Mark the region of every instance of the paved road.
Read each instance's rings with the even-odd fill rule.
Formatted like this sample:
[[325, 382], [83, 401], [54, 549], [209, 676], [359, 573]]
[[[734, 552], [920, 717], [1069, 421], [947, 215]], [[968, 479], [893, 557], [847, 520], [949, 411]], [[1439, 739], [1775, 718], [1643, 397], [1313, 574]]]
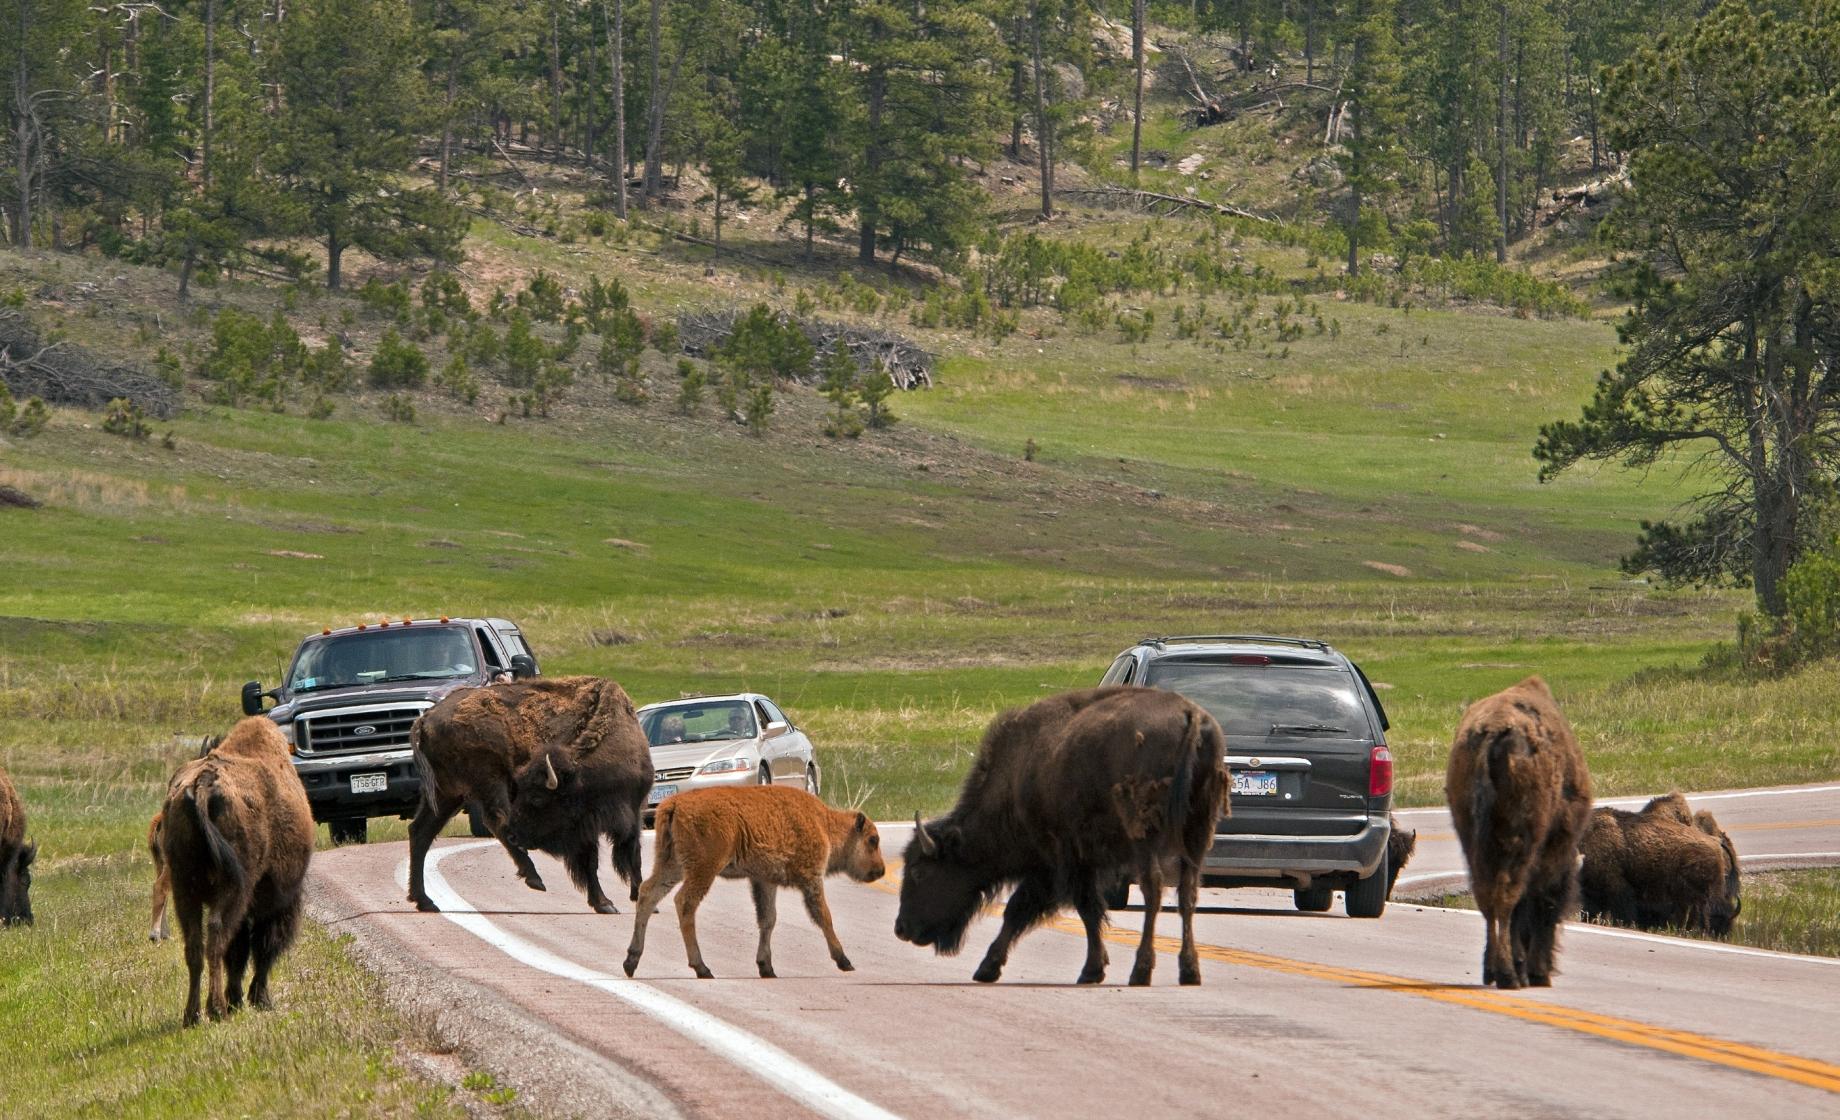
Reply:
[[[315, 912], [358, 938], [366, 958], [457, 1020], [480, 1024], [515, 1057], [485, 1055], [513, 1080], [577, 1089], [567, 1108], [599, 1115], [939, 1117], [1230, 1115], [1454, 1117], [1833, 1116], [1840, 1113], [1840, 963], [1574, 925], [1568, 930], [1555, 989], [1513, 994], [1477, 988], [1480, 920], [1468, 913], [1396, 902], [1379, 922], [1297, 913], [1279, 892], [1203, 892], [1203, 987], [1176, 987], [1173, 955], [1162, 955], [1151, 989], [1071, 987], [1084, 951], [1071, 920], [1037, 931], [1019, 944], [1001, 984], [977, 986], [968, 977], [997, 923], [980, 919], [965, 957], [941, 959], [891, 937], [896, 899], [889, 884], [830, 883], [837, 927], [858, 971], [837, 973], [800, 908], [785, 900], [775, 944], [779, 981], [753, 978], [753, 907], [741, 883], [719, 882], [701, 910], [699, 933], [717, 981], [691, 979], [669, 910], [653, 925], [637, 981], [619, 975], [631, 915], [593, 916], [553, 861], [538, 860], [553, 890], [527, 891], [493, 841], [443, 841], [430, 882], [449, 914], [416, 915], [403, 900], [404, 846], [377, 845], [324, 852], [314, 863]], [[1840, 784], [1817, 790], [1706, 798], [1747, 856], [1840, 851]], [[1422, 875], [1436, 871], [1448, 848], [1433, 817], [1421, 815]], [[1123, 981], [1139, 916], [1118, 914], [1111, 979]], [[897, 852], [906, 834], [890, 827], [885, 839]]]

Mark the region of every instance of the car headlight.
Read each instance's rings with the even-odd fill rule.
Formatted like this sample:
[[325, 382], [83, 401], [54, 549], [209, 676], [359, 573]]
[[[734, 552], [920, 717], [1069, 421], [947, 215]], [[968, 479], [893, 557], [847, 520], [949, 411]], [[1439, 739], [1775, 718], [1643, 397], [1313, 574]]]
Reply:
[[747, 770], [752, 768], [752, 761], [742, 756], [708, 763], [700, 767], [699, 774], [716, 774]]
[[290, 721], [278, 725], [282, 736], [289, 746], [292, 747], [296, 745], [295, 724], [290, 719]]

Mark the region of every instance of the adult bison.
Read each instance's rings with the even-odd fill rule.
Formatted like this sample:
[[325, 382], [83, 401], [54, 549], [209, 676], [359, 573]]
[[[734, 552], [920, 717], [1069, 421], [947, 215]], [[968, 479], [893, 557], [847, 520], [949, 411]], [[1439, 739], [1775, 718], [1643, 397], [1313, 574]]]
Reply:
[[31, 869], [35, 859], [37, 846], [25, 844], [26, 817], [23, 803], [5, 771], [0, 769], [0, 925], [33, 924], [33, 916], [29, 896]]
[[410, 735], [422, 781], [423, 800], [410, 826], [410, 898], [424, 912], [438, 909], [425, 892], [423, 870], [426, 853], [436, 835], [467, 801], [477, 802], [486, 825], [511, 855], [519, 874], [533, 890], [546, 889], [526, 850], [531, 847], [558, 855], [597, 913], [617, 913], [598, 879], [599, 839], [604, 835], [613, 842], [613, 864], [636, 898], [640, 879], [640, 819], [653, 778], [648, 744], [629, 698], [619, 684], [592, 676], [529, 679], [454, 692], [419, 718]]
[[1467, 861], [1472, 891], [1487, 924], [1482, 981], [1506, 989], [1552, 984], [1558, 924], [1576, 904], [1578, 846], [1591, 811], [1591, 782], [1577, 740], [1542, 679], [1533, 677], [1469, 706], [1457, 731], [1447, 767], [1446, 794], [1455, 829]]
[[183, 1024], [193, 1026], [199, 1019], [201, 973], [209, 965], [208, 1015], [218, 1020], [243, 1003], [242, 974], [253, 957], [253, 973], [247, 993], [251, 1006], [268, 1007], [270, 966], [292, 941], [298, 928], [302, 887], [314, 844], [314, 827], [305, 791], [289, 760], [290, 748], [273, 722], [261, 716], [241, 720], [226, 738], [202, 758], [185, 764], [170, 781], [158, 832], [161, 861], [172, 890], [172, 908], [181, 930], [190, 980]]
[[992, 721], [954, 809], [942, 819], [920, 823], [906, 851], [896, 936], [944, 955], [958, 952], [971, 919], [1008, 884], [1016, 887], [1005, 908], [1002, 927], [973, 976], [979, 983], [997, 980], [1016, 938], [1066, 905], [1074, 905], [1086, 926], [1087, 956], [1078, 983], [1100, 983], [1108, 962], [1100, 931], [1106, 915], [1101, 891], [1123, 874], [1135, 875], [1147, 900], [1142, 936], [1129, 982], [1148, 985], [1154, 964], [1153, 938], [1164, 874], [1175, 870], [1183, 929], [1178, 975], [1183, 985], [1201, 982], [1192, 926], [1202, 864], [1223, 806], [1224, 736], [1209, 713], [1172, 692], [1136, 687], [1107, 687], [1066, 693], [1000, 715]]
[[1646, 928], [1687, 928], [1719, 936], [1727, 935], [1741, 908], [1739, 866], [1734, 846], [1709, 812], [1693, 813], [1684, 797], [1676, 792], [1652, 799], [1638, 813], [1606, 807], [1595, 810], [1581, 844], [1580, 892], [1583, 915]]
[[1387, 863], [1388, 874], [1386, 896], [1390, 900], [1400, 872], [1415, 854], [1417, 833], [1415, 829], [1407, 830], [1402, 828], [1396, 815], [1389, 814], [1390, 831], [1387, 847], [1388, 856]]

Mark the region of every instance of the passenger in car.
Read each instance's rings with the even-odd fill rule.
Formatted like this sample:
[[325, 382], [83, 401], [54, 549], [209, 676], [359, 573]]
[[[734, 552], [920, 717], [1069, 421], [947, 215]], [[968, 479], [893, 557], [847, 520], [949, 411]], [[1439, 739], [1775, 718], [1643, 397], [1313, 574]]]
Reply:
[[672, 744], [684, 741], [685, 735], [685, 725], [681, 715], [674, 713], [668, 713], [662, 717], [659, 732], [659, 744]]
[[728, 728], [733, 738], [746, 738], [750, 736], [748, 713], [743, 707], [736, 706], [730, 708], [728, 715]]

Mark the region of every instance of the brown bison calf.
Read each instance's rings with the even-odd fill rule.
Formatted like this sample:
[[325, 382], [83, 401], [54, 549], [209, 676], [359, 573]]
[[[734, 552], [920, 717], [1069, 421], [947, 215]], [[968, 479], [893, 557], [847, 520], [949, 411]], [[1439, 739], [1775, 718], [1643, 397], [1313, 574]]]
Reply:
[[30, 870], [36, 856], [37, 846], [25, 844], [26, 819], [23, 802], [4, 770], [0, 770], [0, 925], [33, 924], [33, 915], [29, 898], [31, 875]]
[[854, 970], [835, 932], [822, 886], [825, 875], [843, 873], [861, 882], [874, 882], [886, 872], [877, 827], [861, 812], [831, 809], [808, 792], [785, 787], [762, 786], [706, 789], [668, 797], [657, 810], [654, 870], [642, 885], [633, 935], [623, 968], [632, 977], [641, 958], [648, 921], [663, 896], [681, 880], [676, 905], [689, 964], [699, 978], [714, 978], [701, 955], [695, 924], [696, 909], [717, 877], [750, 879], [759, 929], [756, 959], [761, 977], [774, 978], [770, 941], [776, 921], [776, 890], [793, 886], [802, 892], [808, 912], [823, 934], [832, 959], [842, 971]]
[[151, 912], [149, 940], [156, 942], [166, 940], [169, 936], [169, 926], [166, 913], [167, 902], [170, 891], [170, 876], [161, 850], [161, 837], [164, 815], [164, 811], [156, 812], [150, 823], [147, 838], [148, 849], [155, 869], [155, 879], [150, 900]]
[[183, 938], [190, 983], [183, 1021], [187, 1027], [199, 1021], [201, 976], [208, 962], [210, 973], [207, 1013], [220, 1019], [243, 1002], [242, 975], [253, 955], [254, 969], [248, 992], [249, 1002], [260, 1009], [269, 1005], [268, 982], [272, 963], [291, 942], [298, 928], [301, 890], [314, 842], [314, 828], [305, 791], [289, 762], [289, 749], [278, 728], [263, 716], [240, 721], [219, 746], [179, 770], [169, 784], [158, 830], [160, 861], [170, 879], [173, 906]]
[[1694, 814], [1678, 792], [1653, 799], [1639, 813], [1603, 807], [1594, 811], [1580, 847], [1582, 859], [1580, 878], [1582, 910], [1586, 918], [1603, 918], [1644, 928], [1687, 928], [1720, 936], [1727, 934], [1741, 909], [1739, 865], [1734, 846], [1709, 812]]
[[1578, 846], [1591, 811], [1591, 783], [1580, 748], [1544, 681], [1531, 676], [1517, 685], [1470, 705], [1458, 729], [1447, 766], [1446, 798], [1469, 869], [1472, 891], [1487, 924], [1482, 981], [1505, 989], [1551, 985], [1559, 923], [1576, 904]]

